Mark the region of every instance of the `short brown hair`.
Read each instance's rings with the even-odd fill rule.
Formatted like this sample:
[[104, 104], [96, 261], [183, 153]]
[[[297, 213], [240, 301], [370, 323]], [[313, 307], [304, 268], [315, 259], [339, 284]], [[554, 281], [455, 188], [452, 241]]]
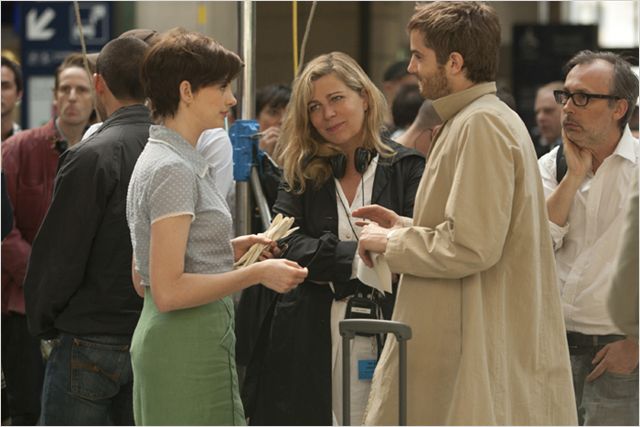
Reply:
[[[59, 84], [59, 76], [63, 70], [73, 67], [77, 67], [86, 70], [85, 68], [83, 56], [81, 53], [71, 53], [66, 57], [56, 70], [54, 81], [54, 92], [58, 90]], [[89, 62], [90, 73], [94, 73], [96, 68], [92, 66], [91, 62]], [[89, 73], [89, 80], [91, 81], [92, 79]]]
[[194, 32], [189, 32], [182, 28], [174, 28], [163, 35], [159, 42], [149, 49], [142, 64], [141, 78], [145, 89], [145, 95], [151, 100], [151, 109], [154, 119], [159, 119], [165, 117], [172, 117], [176, 114], [180, 100], [179, 86], [182, 81], [188, 81], [191, 85], [193, 93], [206, 86], [228, 83], [236, 77], [243, 65], [238, 55], [228, 50], [210, 37]]
[[438, 1], [429, 4], [416, 6], [416, 11], [408, 23], [408, 31], [417, 30], [422, 33], [426, 47], [434, 50], [439, 65], [444, 65], [452, 52], [458, 52], [464, 59], [463, 67], [466, 72], [466, 77], [472, 82], [477, 83], [495, 80], [498, 66], [500, 43], [500, 26], [498, 18], [493, 8], [482, 2], [460, 2]]
[[[613, 65], [612, 85], [609, 90], [611, 95], [624, 99], [627, 103], [627, 110], [625, 114], [619, 121], [620, 130], [623, 132], [625, 127], [630, 120], [639, 94], [639, 83], [638, 78], [633, 71], [629, 62], [619, 55], [612, 52], [606, 51], [595, 52], [588, 50], [584, 50], [579, 52], [567, 62], [564, 68], [565, 73], [568, 74], [571, 69], [578, 65], [585, 64], [589, 64], [597, 60], [602, 60], [608, 62]], [[613, 105], [614, 101], [610, 99], [609, 104]]]

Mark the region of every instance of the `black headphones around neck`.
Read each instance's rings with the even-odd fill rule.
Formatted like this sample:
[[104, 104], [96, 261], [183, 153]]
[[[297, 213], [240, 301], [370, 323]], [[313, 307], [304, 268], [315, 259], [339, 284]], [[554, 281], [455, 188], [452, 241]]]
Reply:
[[[355, 152], [354, 157], [354, 164], [357, 172], [362, 176], [366, 170], [375, 156], [375, 151], [370, 150], [363, 147], [358, 147]], [[345, 175], [347, 164], [347, 156], [343, 153], [341, 153], [328, 158], [329, 160], [333, 174], [336, 179], [340, 179]]]

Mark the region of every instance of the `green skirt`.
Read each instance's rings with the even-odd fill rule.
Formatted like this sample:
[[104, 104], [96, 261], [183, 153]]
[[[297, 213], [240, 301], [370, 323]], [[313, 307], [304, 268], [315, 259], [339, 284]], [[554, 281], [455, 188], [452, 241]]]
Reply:
[[245, 425], [245, 418], [239, 392], [235, 360], [235, 343], [233, 305], [231, 298], [227, 297], [203, 306], [164, 313], [159, 312], [148, 288], [145, 292], [144, 306], [132, 339], [131, 357], [134, 376], [133, 395], [134, 414], [136, 425]]

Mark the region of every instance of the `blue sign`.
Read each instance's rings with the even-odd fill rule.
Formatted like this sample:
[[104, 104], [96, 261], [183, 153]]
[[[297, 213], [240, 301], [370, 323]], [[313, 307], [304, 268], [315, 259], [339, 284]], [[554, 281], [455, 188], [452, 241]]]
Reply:
[[[82, 52], [81, 43], [74, 5], [72, 1], [60, 2], [21, 2], [16, 4], [17, 9], [15, 26], [22, 40], [21, 62], [25, 85], [22, 107], [22, 123], [28, 127], [38, 126], [51, 118], [53, 79], [56, 69], [68, 54]], [[111, 28], [112, 6], [111, 2], [83, 1], [78, 3], [81, 26], [87, 53], [98, 52], [112, 37]]]
[[[77, 23], [73, 2], [24, 2], [19, 4], [21, 21], [19, 27], [22, 40], [22, 64], [25, 74], [51, 74], [68, 54], [81, 51], [80, 33]], [[111, 25], [112, 5], [108, 2], [79, 2], [79, 10], [83, 35], [88, 52], [98, 52], [111, 38]]]

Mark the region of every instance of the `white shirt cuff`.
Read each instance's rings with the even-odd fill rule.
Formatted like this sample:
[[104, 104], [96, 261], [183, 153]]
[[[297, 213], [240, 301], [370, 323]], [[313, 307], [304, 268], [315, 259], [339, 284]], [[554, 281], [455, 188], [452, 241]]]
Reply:
[[570, 224], [568, 221], [565, 226], [560, 226], [551, 221], [549, 221], [551, 235], [553, 242], [554, 250], [558, 250], [562, 247], [563, 239], [569, 230]]

